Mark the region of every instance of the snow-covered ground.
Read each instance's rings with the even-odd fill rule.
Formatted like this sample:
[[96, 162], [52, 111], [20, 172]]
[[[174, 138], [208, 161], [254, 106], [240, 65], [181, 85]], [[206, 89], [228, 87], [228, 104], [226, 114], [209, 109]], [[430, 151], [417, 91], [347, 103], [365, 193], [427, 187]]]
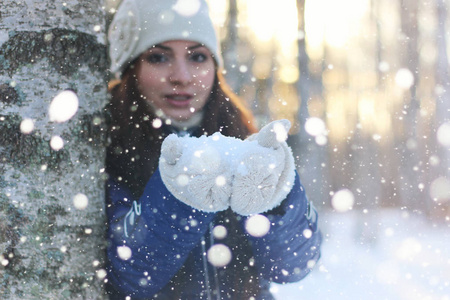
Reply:
[[433, 225], [422, 217], [397, 209], [385, 209], [372, 214], [365, 214], [352, 211], [344, 213], [322, 212], [320, 216], [320, 226], [324, 235], [321, 260], [311, 274], [299, 283], [283, 285], [273, 284], [272, 290], [277, 299], [288, 300], [294, 299], [307, 300], [361, 299], [368, 300], [450, 300], [450, 222]]

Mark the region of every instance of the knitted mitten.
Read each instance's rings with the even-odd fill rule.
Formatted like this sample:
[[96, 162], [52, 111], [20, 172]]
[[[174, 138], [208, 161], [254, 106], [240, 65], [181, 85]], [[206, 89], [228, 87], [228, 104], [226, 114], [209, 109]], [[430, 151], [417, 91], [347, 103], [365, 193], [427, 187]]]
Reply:
[[163, 142], [161, 150], [161, 155], [159, 165], [162, 179], [168, 190], [179, 200], [197, 209], [208, 212], [212, 212], [224, 210], [229, 207], [229, 199], [231, 194], [232, 170], [229, 166], [230, 151], [230, 147], [237, 142], [243, 143], [241, 140], [223, 136], [219, 132], [209, 137], [203, 136], [199, 138], [186, 136], [181, 138], [174, 134], [169, 135]]
[[290, 128], [290, 122], [287, 120], [278, 120], [270, 123], [261, 129], [259, 133], [254, 134], [244, 141], [245, 144], [257, 143], [258, 147], [252, 146], [253, 147], [246, 146], [246, 151], [241, 155], [239, 164], [235, 168], [230, 203], [231, 209], [237, 213], [243, 215], [250, 215], [265, 212], [278, 206], [285, 198], [292, 188], [295, 176], [295, 167], [293, 155], [291, 150], [286, 143], [287, 135]]

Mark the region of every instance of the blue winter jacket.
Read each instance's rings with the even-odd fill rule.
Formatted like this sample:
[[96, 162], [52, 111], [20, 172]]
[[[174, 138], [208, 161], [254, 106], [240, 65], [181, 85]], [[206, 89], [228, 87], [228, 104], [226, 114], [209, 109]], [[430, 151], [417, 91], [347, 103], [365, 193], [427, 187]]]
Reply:
[[[264, 237], [253, 237], [244, 230], [247, 217], [238, 216], [230, 210], [218, 213], [207, 213], [196, 210], [175, 198], [164, 186], [158, 169], [149, 180], [140, 199], [133, 199], [132, 194], [124, 185], [111, 179], [107, 182], [107, 214], [109, 223], [107, 255], [108, 289], [111, 299], [124, 299], [128, 296], [132, 299], [250, 299], [273, 299], [268, 289], [270, 282], [285, 283], [298, 281], [308, 274], [320, 255], [321, 235], [317, 225], [317, 213], [307, 199], [303, 188], [297, 175], [291, 192], [278, 208], [264, 214], [271, 220], [270, 230]], [[233, 259], [226, 267], [214, 267], [207, 260], [206, 253], [213, 244], [225, 244], [230, 248]], [[218, 223], [226, 227], [230, 241], [216, 239], [211, 232]]]

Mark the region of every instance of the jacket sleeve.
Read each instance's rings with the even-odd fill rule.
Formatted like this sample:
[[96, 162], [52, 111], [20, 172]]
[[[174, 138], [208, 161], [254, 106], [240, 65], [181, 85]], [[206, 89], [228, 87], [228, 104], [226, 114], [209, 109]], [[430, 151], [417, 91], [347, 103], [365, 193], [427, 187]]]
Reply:
[[215, 214], [200, 212], [179, 201], [167, 190], [162, 181], [158, 169], [149, 180], [140, 199], [133, 201], [130, 191], [122, 185], [112, 180], [108, 181], [106, 188], [107, 200], [107, 214], [109, 223], [107, 255], [108, 261], [108, 284], [117, 292], [124, 296], [130, 296], [134, 299], [151, 297], [165, 286], [182, 266], [192, 249], [200, 242]]
[[[291, 191], [281, 205], [273, 210], [263, 214], [269, 219], [271, 224], [269, 232], [265, 235], [261, 237], [255, 237], [248, 234], [253, 250], [255, 263], [263, 280], [279, 283], [286, 283], [299, 281], [307, 275], [320, 257], [320, 247], [322, 240], [322, 236], [318, 226], [318, 215], [311, 203], [307, 200], [304, 189], [300, 182], [298, 174], [296, 172], [295, 183]], [[243, 227], [248, 218], [243, 218]]]

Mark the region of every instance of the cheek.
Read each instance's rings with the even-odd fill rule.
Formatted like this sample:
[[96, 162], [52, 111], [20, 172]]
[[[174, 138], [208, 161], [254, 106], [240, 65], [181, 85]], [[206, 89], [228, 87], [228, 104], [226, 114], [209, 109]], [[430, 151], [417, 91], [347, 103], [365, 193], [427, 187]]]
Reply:
[[199, 81], [201, 81], [202, 85], [204, 85], [206, 87], [211, 87], [214, 81], [215, 73], [215, 71], [213, 70], [205, 70], [201, 72], [199, 76]]
[[158, 76], [146, 75], [148, 76], [140, 76], [139, 79], [139, 85], [142, 90], [150, 89], [150, 90], [159, 88], [165, 81], [164, 77]]
[[139, 86], [143, 89], [154, 88], [156, 88], [160, 85], [165, 81], [164, 73], [157, 69], [153, 68], [148, 65], [145, 64], [140, 66], [137, 73], [137, 77]]

